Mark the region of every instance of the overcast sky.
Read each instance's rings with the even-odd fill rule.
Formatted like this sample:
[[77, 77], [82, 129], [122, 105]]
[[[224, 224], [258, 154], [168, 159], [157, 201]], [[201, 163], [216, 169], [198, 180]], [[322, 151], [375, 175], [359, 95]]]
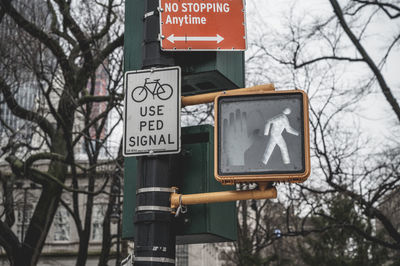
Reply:
[[[305, 1], [285, 0], [247, 0], [247, 33], [249, 42], [253, 41], [257, 37], [260, 32], [268, 30], [267, 27], [271, 27], [275, 31], [279, 31], [283, 29], [291, 10], [293, 10], [294, 16], [307, 20], [316, 17], [329, 16], [333, 14], [333, 10], [328, 0], [309, 0]], [[380, 90], [376, 90], [374, 94], [366, 98], [364, 102], [360, 107], [358, 115], [360, 119], [362, 130], [369, 131], [368, 134], [374, 137], [383, 137], [382, 142], [385, 138], [393, 136], [394, 124], [398, 125], [398, 121], [393, 124], [394, 113], [386, 102]], [[370, 55], [374, 58], [381, 58], [382, 46], [388, 42], [388, 36], [393, 36], [387, 33], [399, 32], [400, 26], [400, 20], [397, 19], [397, 24], [393, 23], [388, 24], [385, 16], [382, 13], [382, 17], [378, 17], [372, 25], [368, 36], [374, 40], [365, 45]], [[400, 47], [397, 46], [383, 70], [386, 79], [394, 94], [400, 99]], [[357, 73], [357, 68], [352, 68], [354, 77], [363, 75], [362, 70]]]

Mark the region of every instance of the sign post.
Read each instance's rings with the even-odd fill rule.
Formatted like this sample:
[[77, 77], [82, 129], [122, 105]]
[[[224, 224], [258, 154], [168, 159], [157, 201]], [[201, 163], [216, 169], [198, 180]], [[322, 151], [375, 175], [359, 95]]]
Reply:
[[181, 77], [181, 71], [179, 67], [169, 67], [167, 68], [156, 68], [134, 71], [129, 71], [125, 73], [125, 88], [124, 137], [124, 147], [123, 152], [124, 156], [132, 156], [155, 155], [179, 153], [181, 145], [180, 140], [180, 131], [181, 87], [180, 83]]
[[[159, 17], [155, 14], [159, 7], [158, 1], [151, 1], [134, 0], [125, 2], [126, 8], [124, 57], [125, 71], [136, 70], [136, 74], [126, 74], [125, 84], [129, 91], [126, 95], [125, 116], [127, 129], [124, 138], [124, 155], [147, 154], [156, 153], [161, 154], [156, 156], [139, 156], [137, 162], [137, 174], [126, 178], [135, 178], [136, 188], [131, 192], [136, 198], [134, 221], [134, 264], [138, 266], [147, 265], [175, 265], [175, 242], [174, 217], [171, 211], [169, 199], [171, 187], [175, 176], [171, 169], [177, 162], [173, 155], [161, 155], [164, 154], [178, 152], [180, 147], [179, 138], [180, 130], [176, 127], [181, 123], [177, 120], [180, 100], [179, 93], [180, 81], [177, 68], [173, 72], [174, 78], [169, 78], [163, 75], [164, 71], [155, 71], [151, 75], [151, 69], [171, 66], [175, 64], [173, 57], [161, 51], [158, 37], [160, 32], [159, 27]], [[164, 148], [158, 149], [152, 144], [157, 141]], [[150, 140], [149, 135], [155, 135], [158, 140]], [[172, 96], [168, 95], [172, 87]], [[166, 115], [171, 116], [171, 120], [167, 119]], [[141, 67], [144, 71], [137, 71]], [[168, 133], [171, 137], [168, 142]], [[138, 79], [132, 79], [136, 75]], [[173, 83], [173, 79], [179, 81]], [[133, 123], [133, 129], [129, 124]]]
[[218, 1], [212, 0], [202, 0], [204, 1], [188, 0], [183, 1], [175, 0], [160, 0], [160, 7], [161, 49], [167, 51], [184, 50], [182, 51], [192, 50], [203, 51], [207, 50], [212, 51], [223, 51], [246, 50], [245, 0], [222, 0]]

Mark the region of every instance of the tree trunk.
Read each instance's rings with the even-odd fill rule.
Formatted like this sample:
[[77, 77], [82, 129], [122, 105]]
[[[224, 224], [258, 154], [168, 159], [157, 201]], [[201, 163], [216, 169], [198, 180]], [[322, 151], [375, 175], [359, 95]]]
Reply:
[[44, 187], [39, 200], [28, 229], [26, 236], [19, 253], [15, 259], [15, 266], [33, 266], [37, 264], [40, 255], [54, 217], [55, 212], [57, 211], [59, 200], [61, 196], [62, 190], [59, 186], [54, 184]]

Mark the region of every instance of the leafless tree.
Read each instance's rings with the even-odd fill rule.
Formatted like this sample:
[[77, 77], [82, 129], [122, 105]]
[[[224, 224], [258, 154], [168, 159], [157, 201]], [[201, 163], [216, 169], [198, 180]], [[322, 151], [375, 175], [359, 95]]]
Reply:
[[[105, 197], [108, 201], [120, 196], [111, 193], [108, 188], [110, 179], [115, 180], [114, 170], [121, 167], [118, 153], [109, 150], [106, 145], [120, 120], [122, 95], [121, 82], [122, 77], [123, 13], [122, 0], [91, 1], [48, 0], [40, 2], [1, 0], [0, 5], [0, 27], [2, 31], [0, 69], [0, 91], [2, 96], [1, 109], [6, 105], [16, 118], [24, 121], [30, 132], [29, 139], [20, 134], [24, 132], [21, 128], [14, 128], [3, 119], [0, 124], [5, 130], [7, 137], [7, 144], [2, 147], [2, 156], [8, 162], [13, 172], [1, 174], [5, 194], [4, 205], [6, 210], [0, 220], [0, 245], [5, 249], [11, 265], [36, 265], [44, 245], [58, 207], [62, 203], [72, 216], [80, 238], [79, 250], [76, 265], [85, 265], [88, 254], [93, 206], [96, 197]], [[14, 219], [12, 215], [12, 189], [15, 181], [27, 179], [40, 186], [40, 195], [24, 237], [21, 242], [11, 229]], [[37, 89], [35, 105], [28, 108], [21, 103], [21, 91]], [[102, 93], [96, 92], [96, 82], [105, 82]], [[78, 151], [82, 149], [83, 142], [85, 157], [77, 158]], [[34, 167], [40, 163], [45, 163], [45, 168]], [[111, 241], [103, 241], [103, 245], [109, 245]], [[86, 207], [84, 212], [80, 209], [82, 204]], [[113, 112], [116, 119], [109, 119]], [[101, 265], [108, 263], [103, 261]]]
[[[299, 14], [295, 12], [300, 3], [293, 5], [287, 12], [285, 27], [278, 32], [272, 30], [263, 32], [250, 45], [250, 53], [247, 63], [247, 75], [250, 83], [271, 82], [278, 88], [307, 90], [310, 100], [310, 124], [312, 151], [312, 175], [304, 184], [278, 185], [278, 194], [287, 211], [282, 214], [286, 216], [281, 227], [281, 237], [295, 237], [302, 240], [305, 236], [316, 238], [331, 230], [338, 232], [343, 229], [360, 238], [366, 243], [370, 243], [386, 250], [388, 260], [395, 261], [400, 251], [400, 210], [398, 206], [400, 195], [400, 163], [398, 135], [400, 116], [398, 98], [398, 79], [388, 78], [387, 70], [389, 62], [395, 58], [400, 42], [400, 34], [398, 24], [400, 1], [351, 1], [339, 2], [335, 0], [328, 0], [327, 4], [331, 11], [313, 16], [309, 14]], [[363, 123], [366, 112], [361, 109], [369, 102], [370, 115], [378, 108], [383, 108], [389, 113], [385, 119], [390, 123], [380, 136], [370, 135], [365, 131]], [[347, 212], [357, 213], [356, 217], [351, 218], [344, 212], [342, 216], [336, 215], [329, 206], [338, 199], [351, 203]], [[248, 240], [259, 223], [253, 223], [247, 230], [243, 224], [239, 224], [239, 229], [248, 232], [241, 236]], [[380, 31], [379, 40], [379, 51], [373, 50], [377, 42], [376, 27], [384, 24], [387, 31]], [[255, 239], [250, 239], [250, 245], [264, 247], [266, 243], [260, 243]], [[324, 223], [313, 223], [316, 217], [323, 219]], [[265, 234], [271, 243], [275, 237]], [[244, 210], [239, 216], [249, 214], [249, 210]], [[262, 29], [272, 28], [261, 24]], [[261, 219], [261, 223], [266, 225], [267, 221]], [[370, 98], [383, 98], [374, 101]], [[238, 246], [236, 252], [242, 248]], [[350, 245], [347, 250], [351, 251]]]

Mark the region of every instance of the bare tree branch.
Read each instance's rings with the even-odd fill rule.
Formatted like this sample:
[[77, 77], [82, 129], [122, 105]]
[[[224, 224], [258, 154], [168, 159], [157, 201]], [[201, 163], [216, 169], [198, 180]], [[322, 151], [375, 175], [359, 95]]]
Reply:
[[375, 76], [382, 91], [386, 99], [392, 108], [395, 113], [397, 117], [398, 122], [400, 122], [400, 106], [386, 82], [381, 72], [369, 55], [361, 43], [356, 37], [348, 25], [345, 19], [341, 8], [339, 4], [336, 0], [329, 0], [339, 21], [343, 29], [349, 38], [371, 70]]

